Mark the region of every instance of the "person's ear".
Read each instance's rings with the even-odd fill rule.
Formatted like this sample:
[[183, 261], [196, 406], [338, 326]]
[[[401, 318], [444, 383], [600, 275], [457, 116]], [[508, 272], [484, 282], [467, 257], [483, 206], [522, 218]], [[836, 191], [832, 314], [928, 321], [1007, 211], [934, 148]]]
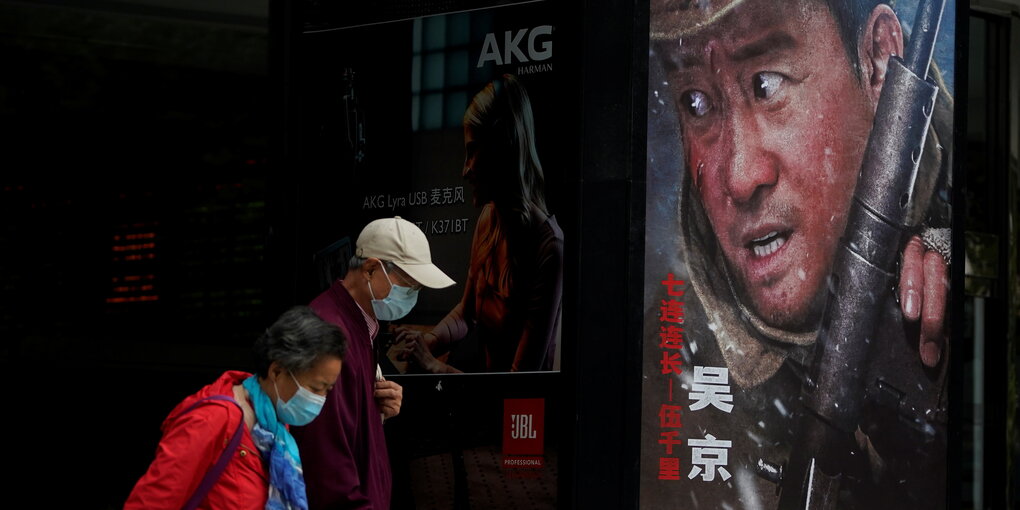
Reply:
[[858, 42], [858, 60], [861, 65], [861, 72], [862, 84], [866, 89], [872, 102], [873, 108], [877, 108], [877, 104], [885, 81], [889, 59], [894, 56], [902, 58], [904, 47], [904, 38], [901, 25], [894, 11], [887, 4], [880, 4], [873, 9]]
[[362, 266], [362, 271], [365, 278], [369, 280], [374, 272], [379, 269], [382, 264], [381, 260], [377, 258], [373, 257], [368, 257], [365, 261]]
[[274, 360], [269, 366], [267, 372], [267, 376], [270, 381], [275, 381], [282, 375], [285, 370], [281, 364]]

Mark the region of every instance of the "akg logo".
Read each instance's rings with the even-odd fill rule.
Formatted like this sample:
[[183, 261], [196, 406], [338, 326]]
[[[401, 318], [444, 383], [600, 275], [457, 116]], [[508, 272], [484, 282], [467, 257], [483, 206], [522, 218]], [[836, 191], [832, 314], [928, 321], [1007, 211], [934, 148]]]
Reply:
[[[486, 63], [491, 61], [498, 65], [510, 64], [515, 62], [524, 63], [531, 61], [541, 61], [549, 59], [552, 55], [552, 45], [551, 36], [553, 27], [549, 25], [542, 25], [529, 29], [521, 29], [517, 32], [509, 31], [504, 32], [502, 53], [495, 33], [490, 33], [486, 35], [476, 67], [481, 67]], [[522, 51], [520, 45], [525, 39], [527, 35], [527, 42], [525, 48], [527, 55]]]

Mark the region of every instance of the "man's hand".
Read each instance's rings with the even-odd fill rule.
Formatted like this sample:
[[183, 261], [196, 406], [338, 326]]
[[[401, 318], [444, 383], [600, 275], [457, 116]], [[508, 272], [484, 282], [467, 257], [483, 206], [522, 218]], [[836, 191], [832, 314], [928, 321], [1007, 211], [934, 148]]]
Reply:
[[903, 253], [899, 288], [901, 309], [906, 320], [912, 322], [920, 320], [920, 329], [919, 352], [922, 363], [928, 367], [934, 367], [940, 362], [947, 335], [944, 327], [949, 288], [947, 264], [939, 252], [926, 249], [919, 236], [913, 236], [909, 241]]
[[391, 418], [399, 414], [402, 401], [402, 387], [397, 383], [383, 379], [376, 381], [374, 388], [374, 396], [383, 414], [385, 419]]

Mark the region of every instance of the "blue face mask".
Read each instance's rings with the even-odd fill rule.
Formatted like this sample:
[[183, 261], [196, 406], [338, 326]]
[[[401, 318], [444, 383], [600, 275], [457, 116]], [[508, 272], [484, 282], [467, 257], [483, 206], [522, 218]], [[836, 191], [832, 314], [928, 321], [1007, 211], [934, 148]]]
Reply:
[[[326, 401], [326, 397], [318, 395], [302, 387], [293, 375], [288, 371], [298, 388], [297, 392], [287, 402], [283, 402], [277, 389], [276, 409], [279, 420], [287, 424], [297, 426], [307, 425], [320, 413]], [[274, 388], [276, 388], [276, 383], [274, 379]]]
[[[370, 280], [369, 283], [369, 288], [373, 298], [371, 302], [376, 318], [380, 320], [392, 321], [401, 319], [407, 315], [415, 305], [418, 297], [418, 291], [411, 288], [397, 285], [390, 282], [391, 288], [389, 293], [383, 300], [375, 299]], [[384, 266], [380, 266], [388, 282], [389, 279]]]

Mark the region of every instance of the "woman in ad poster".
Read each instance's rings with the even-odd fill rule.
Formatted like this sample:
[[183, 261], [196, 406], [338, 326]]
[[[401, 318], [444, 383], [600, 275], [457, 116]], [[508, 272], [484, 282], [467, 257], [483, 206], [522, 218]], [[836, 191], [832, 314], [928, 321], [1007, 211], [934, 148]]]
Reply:
[[507, 372], [552, 370], [561, 314], [563, 260], [563, 233], [546, 206], [544, 175], [535, 142], [533, 113], [528, 95], [521, 82], [513, 74], [505, 74], [491, 82], [475, 95], [463, 116], [465, 157], [463, 177], [472, 186], [474, 206], [481, 207], [471, 245], [470, 265], [462, 299], [429, 333], [405, 328], [399, 330], [397, 341], [406, 341], [411, 360], [429, 373], [462, 372], [460, 368], [438, 360], [435, 356], [456, 348], [457, 343], [470, 333], [476, 334], [484, 352], [484, 369], [488, 372]]
[[[651, 19], [649, 146], [646, 370], [643, 427], [642, 506], [686, 501], [700, 508], [939, 508], [945, 506], [947, 325], [952, 123], [953, 100], [936, 65], [931, 66], [906, 36], [897, 12], [883, 2], [834, 0], [682, 2], [651, 1]], [[886, 215], [880, 203], [901, 175], [911, 176], [907, 189], [893, 197], [901, 218]], [[896, 121], [899, 108], [920, 113], [924, 122]], [[658, 256], [663, 231], [676, 255]], [[935, 36], [938, 18], [917, 33]], [[904, 167], [884, 163], [906, 160]]]

